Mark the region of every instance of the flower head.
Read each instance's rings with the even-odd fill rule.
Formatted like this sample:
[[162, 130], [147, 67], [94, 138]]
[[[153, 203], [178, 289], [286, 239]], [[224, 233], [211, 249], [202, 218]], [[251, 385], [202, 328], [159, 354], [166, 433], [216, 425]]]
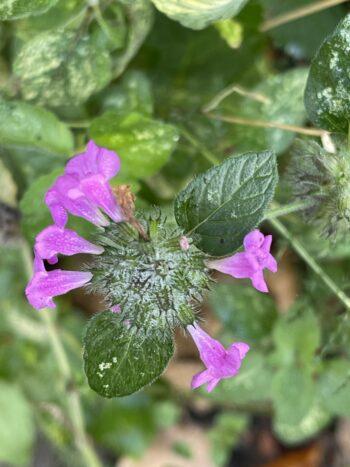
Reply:
[[194, 389], [204, 384], [207, 384], [207, 391], [211, 392], [219, 382], [222, 379], [228, 378], [237, 375], [242, 361], [249, 349], [248, 344], [242, 342], [234, 343], [226, 350], [221, 343], [211, 337], [204, 331], [200, 327], [196, 322], [194, 325], [187, 326], [187, 329], [191, 335], [199, 351], [200, 357], [207, 369], [195, 375], [192, 380], [191, 387]]
[[120, 168], [120, 162], [119, 158], [115, 153], [104, 148], [98, 147], [92, 140], [88, 144], [85, 152], [74, 157], [67, 163], [64, 175], [60, 176], [46, 194], [45, 201], [50, 210], [55, 223], [59, 227], [64, 227], [68, 219], [68, 213], [81, 217], [96, 225], [105, 226], [109, 223], [105, 216], [101, 212], [101, 208], [114, 222], [121, 222], [124, 218], [123, 213], [114, 196], [108, 181], [117, 174]]
[[273, 272], [277, 272], [277, 262], [270, 252], [272, 240], [272, 235], [265, 236], [258, 230], [254, 230], [244, 237], [244, 252], [237, 253], [229, 257], [217, 260], [212, 260], [207, 262], [208, 267], [230, 275], [236, 278], [250, 278], [254, 287], [261, 292], [268, 292], [268, 288], [263, 275], [263, 270], [266, 268]]
[[26, 288], [26, 295], [30, 303], [34, 308], [55, 307], [53, 297], [63, 294], [73, 289], [84, 285], [91, 280], [92, 276], [91, 272], [65, 271], [58, 269], [47, 272], [43, 260], [47, 260], [51, 265], [57, 263], [59, 254], [71, 256], [78, 253], [103, 254], [104, 248], [87, 241], [72, 230], [65, 228], [68, 218], [68, 213], [84, 218], [94, 224], [100, 226], [106, 226], [110, 223], [100, 210], [103, 210], [114, 222], [119, 222], [124, 219], [122, 210], [114, 196], [108, 181], [119, 171], [120, 161], [117, 155], [113, 152], [97, 146], [94, 142], [90, 140], [85, 152], [74, 157], [67, 163], [64, 175], [58, 177], [53, 185], [46, 193], [45, 201], [51, 212], [55, 225], [49, 226], [37, 235], [34, 249], [35, 255], [33, 276]]
[[53, 297], [66, 293], [71, 290], [80, 287], [89, 282], [92, 276], [91, 272], [70, 271], [66, 271], [59, 269], [48, 271], [45, 270], [44, 263], [36, 251], [34, 262], [34, 273], [32, 278], [28, 284], [25, 291], [28, 301], [34, 308], [39, 309], [47, 307], [54, 308]]

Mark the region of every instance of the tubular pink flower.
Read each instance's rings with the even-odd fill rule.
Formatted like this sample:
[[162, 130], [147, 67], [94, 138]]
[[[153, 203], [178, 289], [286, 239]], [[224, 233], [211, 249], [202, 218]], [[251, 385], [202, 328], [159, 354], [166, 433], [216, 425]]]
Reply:
[[90, 272], [66, 271], [59, 269], [51, 271], [46, 271], [44, 265], [43, 261], [39, 256], [37, 252], [35, 252], [34, 267], [34, 273], [32, 278], [28, 284], [25, 291], [28, 300], [31, 305], [38, 310], [46, 307], [53, 308], [56, 306], [53, 301], [53, 297], [64, 294], [71, 290], [82, 286], [88, 282], [92, 278], [92, 274]]
[[187, 326], [187, 329], [191, 335], [199, 351], [200, 357], [207, 369], [193, 376], [191, 384], [192, 390], [202, 385], [207, 384], [207, 391], [211, 392], [219, 382], [222, 379], [228, 378], [237, 375], [242, 361], [249, 349], [248, 344], [242, 342], [234, 343], [226, 350], [219, 341], [212, 338], [196, 324]]
[[244, 252], [237, 253], [232, 256], [226, 258], [215, 260], [211, 260], [206, 263], [208, 267], [230, 275], [236, 278], [250, 278], [253, 286], [258, 290], [262, 292], [268, 292], [268, 288], [263, 275], [263, 269], [266, 268], [273, 272], [277, 272], [277, 262], [270, 252], [272, 240], [272, 235], [265, 236], [258, 230], [254, 230], [245, 236], [244, 241]]
[[64, 175], [58, 178], [54, 184], [48, 191], [45, 198], [45, 201], [50, 210], [55, 223], [58, 227], [64, 227], [68, 219], [68, 212], [72, 214], [86, 219], [96, 225], [100, 226], [104, 226], [108, 225], [108, 221], [99, 210], [103, 209], [108, 216], [117, 223], [124, 220], [122, 211], [115, 198], [109, 185], [109, 180], [118, 173], [120, 166], [120, 161], [118, 156], [114, 152], [98, 146], [92, 140], [88, 144], [85, 152], [74, 157], [67, 163]]
[[57, 255], [62, 254], [68, 256], [80, 253], [100, 254], [105, 250], [101, 247], [93, 244], [78, 235], [75, 231], [68, 229], [61, 229], [55, 225], [51, 225], [38, 234], [36, 238], [35, 250], [42, 259], [48, 260], [50, 264], [55, 264], [57, 261]]

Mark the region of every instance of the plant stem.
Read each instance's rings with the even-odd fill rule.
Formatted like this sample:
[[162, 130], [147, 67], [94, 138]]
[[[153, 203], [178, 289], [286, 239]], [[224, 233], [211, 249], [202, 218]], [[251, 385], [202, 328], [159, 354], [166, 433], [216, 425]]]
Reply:
[[259, 93], [249, 91], [236, 84], [234, 84], [227, 87], [218, 93], [207, 105], [203, 107], [202, 112], [207, 113], [215, 109], [223, 100], [234, 92], [238, 94], [251, 99], [262, 103], [267, 104], [271, 102], [269, 98]]
[[345, 306], [350, 311], [350, 299], [337, 285], [314, 259], [308, 252], [304, 247], [288, 230], [279, 220], [274, 218], [268, 220], [272, 226], [286, 239], [298, 254], [309, 266], [321, 279], [327, 286], [337, 297]]
[[307, 202], [296, 202], [290, 204], [286, 206], [282, 206], [274, 205], [273, 203], [273, 208], [269, 211], [266, 214], [264, 219], [267, 220], [273, 219], [282, 216], [293, 213], [298, 211], [303, 210], [311, 204]]
[[201, 154], [213, 165], [220, 163], [220, 160], [209, 150], [199, 141], [190, 133], [184, 128], [185, 127], [179, 126], [180, 130], [184, 138], [189, 142], [197, 149], [198, 149]]
[[[102, 467], [102, 466], [89, 440], [85, 430], [82, 408], [79, 393], [73, 383], [73, 376], [65, 350], [59, 336], [54, 320], [52, 311], [48, 309], [44, 309], [39, 311], [39, 315], [45, 326], [55, 359], [56, 359], [60, 375], [61, 389], [66, 401], [66, 406], [71, 423], [74, 439], [77, 447], [84, 461], [84, 465], [88, 467]], [[32, 260], [32, 256], [27, 244], [23, 242], [22, 252], [25, 268], [29, 278], [33, 275]]]
[[263, 33], [269, 30], [298, 19], [312, 14], [339, 4], [344, 3], [349, 0], [321, 0], [316, 2], [309, 5], [304, 6], [291, 11], [287, 12], [265, 21], [262, 25], [260, 29]]
[[266, 128], [274, 128], [306, 135], [317, 136], [321, 136], [327, 132], [324, 130], [313, 128], [309, 128], [301, 127], [293, 125], [285, 124], [279, 122], [259, 120], [260, 119], [250, 119], [233, 116], [227, 116], [215, 114], [208, 112], [207, 111], [206, 115], [214, 119], [230, 123], [240, 124], [242, 125], [259, 127]]

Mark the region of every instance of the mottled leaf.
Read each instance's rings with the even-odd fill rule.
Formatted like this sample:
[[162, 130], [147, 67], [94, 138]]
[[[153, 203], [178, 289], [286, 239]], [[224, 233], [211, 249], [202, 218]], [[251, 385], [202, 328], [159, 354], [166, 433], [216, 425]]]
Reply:
[[197, 177], [178, 195], [175, 201], [175, 216], [178, 224], [186, 231], [197, 235], [196, 245], [205, 252], [217, 256], [224, 255], [235, 251], [242, 243], [244, 236], [260, 223], [268, 206], [273, 197], [277, 178], [277, 169], [275, 156], [270, 150], [258, 153], [248, 153], [231, 157]]
[[185, 26], [194, 29], [201, 29], [218, 20], [230, 18], [236, 14], [237, 14], [247, 1], [248, 0], [151, 0], [157, 8], [172, 19], [178, 21]]
[[114, 150], [120, 155], [122, 162], [122, 176], [126, 175], [136, 179], [141, 179], [155, 174], [167, 161], [175, 147], [179, 137], [176, 127], [148, 117], [137, 112], [123, 113], [108, 111], [100, 117], [96, 118], [93, 122], [90, 129], [90, 135], [98, 144]]
[[[303, 93], [307, 77], [307, 68], [298, 68], [272, 76], [261, 82], [251, 90], [253, 97], [233, 95], [221, 105], [227, 115], [252, 120], [260, 120], [266, 122], [294, 125], [298, 126], [302, 125], [306, 119], [306, 114], [303, 99]], [[234, 130], [232, 134], [231, 144], [240, 151], [272, 149], [278, 154], [286, 150], [293, 140], [295, 133], [276, 128], [262, 128], [252, 125], [246, 125], [234, 124]]]
[[90, 387], [101, 395], [108, 398], [124, 396], [136, 392], [146, 385], [151, 383], [162, 374], [174, 352], [174, 345], [171, 335], [165, 333], [161, 334], [157, 329], [138, 329], [122, 321], [118, 314], [107, 311], [95, 315], [88, 325], [84, 341], [84, 366]]
[[339, 24], [335, 30], [323, 43], [314, 58], [311, 65], [305, 92], [305, 106], [310, 119], [315, 125], [330, 131], [347, 133], [350, 119], [350, 102], [348, 97], [350, 92], [350, 79], [348, 71], [349, 67], [350, 35], [350, 15], [347, 15]]
[[32, 15], [37, 15], [43, 13], [55, 4], [58, 0], [1, 0], [0, 5], [0, 20], [13, 20], [24, 17]]
[[108, 52], [100, 47], [92, 36], [83, 35], [78, 31], [59, 30], [55, 32], [45, 32], [36, 36], [22, 47], [14, 62], [14, 71], [17, 76], [23, 97], [27, 100], [32, 100], [53, 107], [62, 106], [68, 103], [78, 104], [87, 100], [91, 95], [104, 87], [111, 80], [111, 60]]

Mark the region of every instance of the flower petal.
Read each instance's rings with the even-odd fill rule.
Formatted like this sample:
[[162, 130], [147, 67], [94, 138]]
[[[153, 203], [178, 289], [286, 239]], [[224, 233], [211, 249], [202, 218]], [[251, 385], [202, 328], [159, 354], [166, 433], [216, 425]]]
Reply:
[[64, 294], [73, 289], [80, 287], [88, 282], [92, 278], [92, 274], [90, 272], [68, 271], [59, 269], [47, 272], [36, 272], [27, 286], [25, 293], [29, 302], [34, 308], [39, 309], [47, 307], [53, 308], [55, 305], [52, 299], [53, 297]]
[[268, 292], [268, 288], [263, 275], [263, 273], [260, 269], [260, 271], [256, 271], [254, 274], [251, 278], [253, 286], [258, 290], [258, 291], [266, 293]]
[[264, 258], [264, 264], [263, 262], [264, 267], [268, 269], [272, 272], [274, 273], [277, 272], [278, 267], [276, 259], [269, 253], [265, 260]]
[[220, 381], [220, 378], [213, 378], [209, 383], [208, 381], [207, 387], [207, 391], [208, 393], [212, 391], [217, 385]]
[[65, 227], [68, 221], [68, 215], [66, 210], [62, 204], [59, 198], [60, 198], [57, 192], [54, 188], [50, 188], [47, 192], [45, 196], [45, 202], [49, 209], [52, 217], [56, 225], [61, 228]]
[[237, 253], [230, 257], [217, 260], [212, 260], [207, 262], [208, 267], [230, 275], [236, 278], [251, 278], [257, 269], [253, 265], [249, 254], [244, 252], [242, 253]]
[[105, 148], [100, 147], [95, 144], [94, 141], [90, 140], [86, 148], [85, 152], [74, 157], [67, 163], [65, 171], [66, 174], [75, 174], [80, 179], [94, 175], [100, 174], [107, 180], [108, 180], [115, 176], [120, 170], [120, 160], [116, 153]]
[[202, 385], [207, 383], [213, 379], [213, 378], [209, 371], [207, 370], [205, 370], [193, 376], [191, 383], [191, 388], [194, 389], [195, 389]]
[[246, 251], [253, 249], [259, 248], [263, 245], [265, 237], [264, 236], [258, 229], [256, 229], [247, 234], [244, 239], [243, 244]]
[[200, 357], [203, 362], [208, 368], [211, 367], [219, 368], [222, 364], [223, 360], [225, 357], [226, 351], [222, 344], [218, 341], [214, 339], [201, 329], [197, 323], [196, 322], [194, 326], [187, 326], [187, 330], [189, 331], [199, 351]]
[[124, 217], [121, 209], [118, 205], [110, 187], [101, 175], [97, 175], [86, 178], [80, 182], [80, 186], [85, 196], [99, 207], [103, 209], [115, 222], [120, 222], [124, 220]]
[[43, 230], [42, 232], [37, 235], [36, 240], [35, 248], [41, 258], [46, 259], [52, 264], [52, 259], [57, 260], [57, 254], [63, 254], [69, 256], [80, 253], [100, 254], [105, 250], [101, 247], [93, 244], [78, 235], [75, 231], [68, 229], [61, 229], [55, 225], [51, 225]]
[[267, 235], [264, 240], [262, 247], [261, 247], [264, 251], [269, 252], [270, 252], [270, 250], [272, 242], [272, 235]]
[[249, 345], [243, 342], [236, 342], [231, 345], [228, 350], [230, 352], [233, 348], [238, 350], [240, 357], [240, 359], [243, 359], [249, 350], [250, 349]]

